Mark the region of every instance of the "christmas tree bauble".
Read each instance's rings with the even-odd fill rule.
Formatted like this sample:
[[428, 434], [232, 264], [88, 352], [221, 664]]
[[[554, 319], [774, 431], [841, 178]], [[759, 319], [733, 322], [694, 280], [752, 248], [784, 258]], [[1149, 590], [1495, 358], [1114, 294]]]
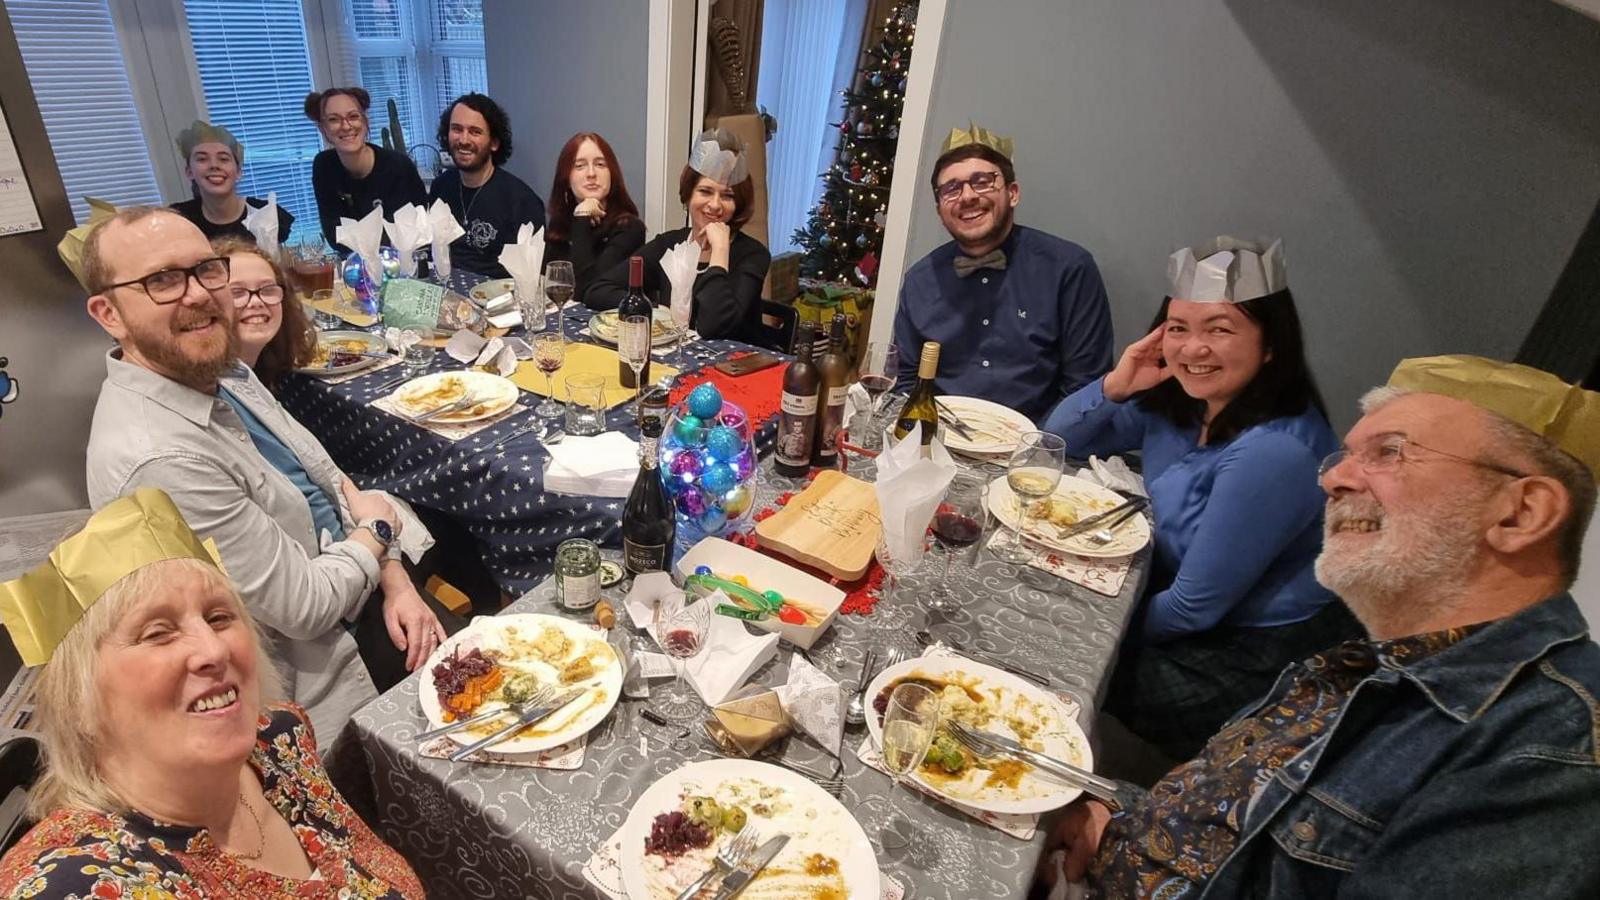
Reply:
[[856, 130], [859, 135], [871, 135], [873, 128], [871, 122], [862, 121], [857, 125]]
[[829, 247], [834, 243], [831, 235], [825, 233], [818, 238], [818, 245], [824, 247]]
[[881, 87], [884, 80], [882, 73], [874, 71], [869, 77], [869, 83], [874, 87]]
[[870, 239], [864, 232], [863, 234], [858, 235], [855, 241], [856, 245], [864, 248], [870, 245]]
[[886, 133], [888, 138], [897, 140], [899, 131], [898, 126], [890, 126]]

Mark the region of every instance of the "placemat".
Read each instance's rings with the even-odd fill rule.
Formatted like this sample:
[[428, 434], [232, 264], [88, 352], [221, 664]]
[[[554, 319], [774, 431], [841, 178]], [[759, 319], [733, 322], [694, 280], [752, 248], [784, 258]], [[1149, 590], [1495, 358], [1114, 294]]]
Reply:
[[[620, 379], [620, 358], [615, 350], [587, 343], [568, 342], [563, 366], [550, 376], [549, 382], [557, 400], [566, 400], [564, 378], [579, 374], [597, 374], [605, 379], [605, 402], [608, 409], [633, 399], [637, 394], [636, 390], [622, 386]], [[552, 396], [547, 390], [545, 376], [532, 361], [521, 361], [510, 378], [518, 387], [541, 396]], [[657, 362], [651, 365], [650, 380], [655, 381], [665, 376], [677, 376], [680, 370]]]
[[[1131, 556], [1100, 559], [1083, 557], [1046, 548], [1031, 541], [1023, 540], [1023, 544], [1033, 554], [1027, 565], [1109, 597], [1115, 597], [1119, 595], [1131, 569]], [[1000, 527], [991, 538], [989, 548], [997, 553], [1021, 540], [1012, 530]]]
[[[777, 414], [780, 408], [783, 378], [787, 366], [780, 364], [747, 375], [732, 377], [710, 366], [680, 378], [672, 389], [670, 399], [674, 405], [682, 401], [695, 387], [707, 382], [715, 384], [725, 399], [741, 407], [749, 418], [753, 427], [758, 428]], [[730, 355], [729, 362], [750, 354], [749, 352]]]

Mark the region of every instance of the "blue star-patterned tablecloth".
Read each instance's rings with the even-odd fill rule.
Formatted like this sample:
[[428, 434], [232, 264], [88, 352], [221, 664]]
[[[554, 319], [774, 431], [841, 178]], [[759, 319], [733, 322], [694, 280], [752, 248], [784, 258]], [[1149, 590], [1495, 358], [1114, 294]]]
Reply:
[[[290, 375], [280, 388], [280, 400], [291, 413], [319, 438], [337, 464], [363, 488], [382, 490], [453, 517], [478, 540], [485, 564], [505, 589], [519, 596], [552, 573], [555, 550], [567, 538], [584, 537], [608, 547], [620, 546], [620, 519], [625, 500], [545, 492], [542, 471], [549, 457], [535, 432], [514, 437], [495, 450], [490, 446], [535, 419], [532, 408], [542, 397], [529, 393], [522, 398], [528, 408], [460, 441], [452, 441], [369, 405], [395, 387], [378, 387], [401, 375], [399, 367], [387, 367], [338, 385], [304, 375]], [[751, 346], [734, 340], [691, 341], [665, 360], [687, 374]], [[630, 402], [607, 412], [607, 427], [638, 437]], [[580, 305], [568, 307], [563, 326], [570, 339], [589, 341], [579, 333], [593, 313]], [[482, 277], [457, 271], [449, 279], [450, 288], [464, 294]], [[429, 372], [463, 368], [440, 350]], [[770, 424], [757, 434], [757, 449], [766, 452], [773, 429]], [[553, 327], [556, 314], [552, 313], [546, 327]]]

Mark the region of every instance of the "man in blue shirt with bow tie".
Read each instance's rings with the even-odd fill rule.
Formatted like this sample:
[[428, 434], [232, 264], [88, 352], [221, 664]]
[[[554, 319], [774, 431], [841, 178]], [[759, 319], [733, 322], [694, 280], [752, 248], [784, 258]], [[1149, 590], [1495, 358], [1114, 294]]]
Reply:
[[977, 127], [953, 130], [935, 163], [932, 185], [941, 222], [953, 239], [914, 264], [904, 279], [894, 325], [902, 386], [914, 380], [922, 343], [933, 339], [942, 345], [936, 388], [940, 394], [978, 397], [1008, 406], [1038, 421], [1062, 398], [1108, 371], [1112, 364], [1112, 329], [1106, 291], [1092, 256], [1080, 246], [1013, 222], [1020, 193], [1012, 162], [1012, 141]]

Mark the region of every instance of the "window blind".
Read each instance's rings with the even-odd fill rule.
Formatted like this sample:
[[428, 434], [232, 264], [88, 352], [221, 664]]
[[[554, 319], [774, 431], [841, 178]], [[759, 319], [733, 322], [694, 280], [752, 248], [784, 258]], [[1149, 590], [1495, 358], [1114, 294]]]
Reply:
[[101, 198], [121, 206], [160, 203], [160, 195], [118, 37], [105, 0], [6, 0], [6, 5], [60, 173], [78, 224], [87, 221], [89, 213], [84, 195]]

